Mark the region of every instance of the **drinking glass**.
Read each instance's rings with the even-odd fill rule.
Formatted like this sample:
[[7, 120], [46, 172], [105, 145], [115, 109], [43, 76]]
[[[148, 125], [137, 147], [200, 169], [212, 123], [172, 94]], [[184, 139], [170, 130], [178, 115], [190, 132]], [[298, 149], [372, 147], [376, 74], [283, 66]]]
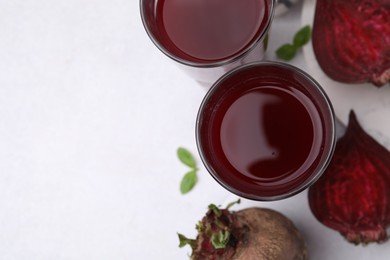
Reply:
[[274, 11], [275, 0], [153, 0], [140, 0], [140, 8], [143, 25], [152, 42], [167, 56], [174, 60], [181, 68], [196, 80], [202, 84], [210, 86], [221, 76], [231, 69], [243, 64], [262, 59], [267, 45], [267, 33], [270, 27]]
[[209, 89], [202, 102], [196, 119], [196, 136], [197, 146], [203, 163], [212, 176], [224, 187], [236, 195], [250, 199], [265, 201], [283, 199], [294, 195], [308, 187], [319, 178], [326, 168], [332, 156], [335, 145], [335, 118], [331, 103], [322, 88], [313, 78], [303, 71], [293, 66], [283, 63], [267, 61], [259, 61], [238, 67], [225, 74]]

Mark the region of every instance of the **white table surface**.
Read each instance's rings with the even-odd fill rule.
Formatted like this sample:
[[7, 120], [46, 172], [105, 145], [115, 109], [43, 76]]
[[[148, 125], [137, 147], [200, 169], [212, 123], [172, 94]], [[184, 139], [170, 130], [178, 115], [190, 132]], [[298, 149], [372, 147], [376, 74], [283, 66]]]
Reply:
[[[206, 91], [179, 70], [174, 63], [155, 48], [142, 27], [137, 0], [0, 0], [0, 260], [7, 260], [68, 260], [187, 259], [188, 249], [179, 249], [176, 231], [195, 237], [195, 223], [201, 218], [209, 203], [225, 204], [237, 198], [216, 184], [201, 164], [196, 152], [194, 129], [196, 113]], [[308, 242], [310, 253], [315, 260], [346, 259], [351, 255], [356, 259], [379, 259], [389, 253], [389, 246], [354, 247], [346, 242], [335, 232], [324, 227], [315, 220], [308, 209], [306, 191], [294, 197], [279, 202], [265, 203], [244, 200], [236, 209], [249, 206], [260, 206], [276, 208], [291, 218], [301, 230]], [[274, 19], [267, 58], [275, 59], [274, 51], [281, 44], [290, 41], [295, 31], [300, 28], [301, 3], [285, 15]], [[186, 195], [179, 194], [179, 183], [187, 168], [178, 161], [175, 150], [180, 146], [186, 147], [196, 155], [200, 167], [199, 182], [193, 191]], [[306, 69], [303, 56], [300, 52], [291, 64]]]

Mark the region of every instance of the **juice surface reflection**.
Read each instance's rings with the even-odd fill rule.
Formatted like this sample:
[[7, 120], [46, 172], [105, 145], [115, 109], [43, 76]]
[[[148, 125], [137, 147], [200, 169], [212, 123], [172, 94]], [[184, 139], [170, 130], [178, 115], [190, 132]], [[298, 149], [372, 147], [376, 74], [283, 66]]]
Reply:
[[182, 58], [198, 62], [205, 62], [222, 60], [234, 55], [244, 49], [253, 42], [256, 37], [260, 34], [266, 25], [269, 17], [267, 1], [262, 0], [159, 0], [157, 4], [157, 22], [161, 32], [165, 32], [164, 42], [164, 46], [173, 53]]
[[230, 163], [239, 173], [255, 180], [272, 181], [295, 173], [303, 168], [307, 161], [312, 161], [311, 154], [318, 153], [319, 147], [315, 147], [314, 135], [315, 121], [310, 112], [310, 104], [299, 90], [294, 88], [285, 88], [277, 86], [262, 86], [233, 97], [222, 105], [225, 109], [220, 109], [214, 127], [221, 137], [213, 139], [217, 141], [216, 146], [221, 146], [223, 154]]
[[318, 84], [304, 72], [290, 65], [276, 62], [257, 62], [239, 67], [218, 80], [206, 95], [201, 105], [198, 115], [196, 129], [197, 144], [203, 163], [214, 178], [223, 186], [239, 196], [259, 200], [273, 200], [288, 197], [301, 191], [310, 185], [322, 174], [329, 162], [333, 153], [335, 142], [335, 130], [333, 109], [326, 95]]

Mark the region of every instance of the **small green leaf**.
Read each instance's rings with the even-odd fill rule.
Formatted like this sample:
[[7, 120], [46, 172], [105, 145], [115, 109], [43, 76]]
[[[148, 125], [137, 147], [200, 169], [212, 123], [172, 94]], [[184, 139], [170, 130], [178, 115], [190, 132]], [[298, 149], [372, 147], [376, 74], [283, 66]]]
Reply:
[[298, 49], [300, 48], [307, 43], [308, 43], [311, 37], [311, 29], [309, 25], [307, 25], [303, 27], [298, 31], [294, 35], [292, 44], [288, 43], [283, 45], [276, 50], [276, 54], [278, 58], [288, 61], [292, 59], [295, 55]]
[[276, 53], [278, 57], [284, 60], [290, 60], [295, 56], [296, 52], [296, 48], [294, 45], [290, 44], [284, 44], [276, 50]]
[[221, 249], [225, 248], [228, 243], [230, 238], [230, 234], [229, 231], [225, 230], [224, 232], [222, 231], [219, 232], [218, 235], [213, 234], [211, 237], [211, 242], [215, 249]]
[[179, 242], [179, 247], [181, 248], [187, 245], [191, 246], [193, 248], [195, 245], [196, 241], [192, 239], [190, 239], [179, 233], [178, 232]]
[[196, 169], [196, 162], [194, 158], [190, 152], [186, 149], [181, 147], [177, 149], [177, 155], [180, 161], [184, 164], [188, 166], [193, 169]]
[[236, 204], [240, 204], [241, 200], [241, 199], [236, 200], [238, 201], [231, 202], [227, 205], [226, 209], [228, 210], [229, 209]]
[[219, 208], [214, 204], [210, 204], [208, 207], [209, 210], [213, 211], [213, 212], [218, 218], [221, 214], [221, 212]]
[[295, 35], [293, 39], [293, 45], [297, 48], [301, 47], [306, 44], [310, 40], [311, 36], [311, 29], [309, 25], [305, 25], [307, 26], [302, 27]]
[[204, 231], [205, 230], [205, 226], [202, 221], [198, 221], [198, 224], [196, 226], [197, 231], [200, 232]]
[[180, 190], [182, 194], [188, 193], [188, 192], [192, 190], [192, 189], [195, 185], [198, 179], [197, 177], [196, 170], [192, 170], [184, 175], [180, 184]]

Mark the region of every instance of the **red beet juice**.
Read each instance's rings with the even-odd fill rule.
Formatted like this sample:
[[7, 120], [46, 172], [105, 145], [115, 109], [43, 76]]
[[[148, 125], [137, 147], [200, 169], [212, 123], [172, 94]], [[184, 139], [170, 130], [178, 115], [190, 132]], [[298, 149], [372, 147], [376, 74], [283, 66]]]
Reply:
[[140, 7], [142, 22], [152, 42], [166, 55], [175, 61], [180, 68], [197, 81], [208, 88], [221, 76], [232, 69], [244, 64], [260, 60], [264, 57], [267, 44], [267, 34], [273, 18], [275, 0], [140, 0]]
[[203, 62], [218, 61], [226, 59], [240, 52], [252, 44], [255, 39], [262, 33], [269, 19], [269, 13], [268, 2], [264, 0], [158, 0], [156, 10], [156, 18], [158, 29], [162, 33], [161, 37], [164, 47], [176, 55], [184, 59], [196, 62]]
[[300, 191], [316, 180], [323, 171], [328, 163], [334, 148], [334, 123], [332, 107], [326, 96], [316, 82], [303, 72], [291, 66], [278, 63], [263, 62], [242, 67], [230, 73], [218, 81], [211, 89], [206, 96], [199, 111], [197, 123], [197, 137], [198, 147], [204, 163], [215, 179], [232, 192], [251, 199], [266, 200], [278, 199], [290, 196]]

